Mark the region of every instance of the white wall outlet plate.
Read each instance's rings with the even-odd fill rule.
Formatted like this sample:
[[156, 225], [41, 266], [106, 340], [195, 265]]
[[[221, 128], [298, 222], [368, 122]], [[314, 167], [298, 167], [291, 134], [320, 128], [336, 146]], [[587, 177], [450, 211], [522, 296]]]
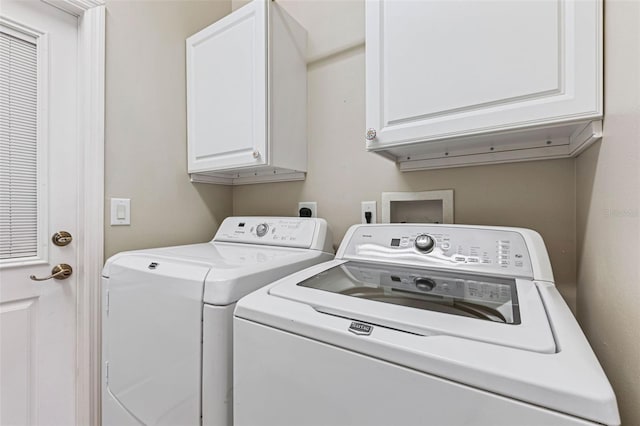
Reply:
[[[362, 201], [361, 204], [361, 223], [365, 224], [368, 223], [377, 223], [376, 205], [376, 201]], [[372, 213], [369, 221], [367, 219], [367, 213]]]
[[130, 199], [118, 198], [111, 198], [110, 210], [111, 212], [111, 226], [126, 225], [130, 225]]
[[296, 216], [300, 216], [300, 210], [303, 208], [308, 208], [312, 211], [311, 217], [317, 217], [317, 202], [299, 202], [298, 205], [298, 210]]

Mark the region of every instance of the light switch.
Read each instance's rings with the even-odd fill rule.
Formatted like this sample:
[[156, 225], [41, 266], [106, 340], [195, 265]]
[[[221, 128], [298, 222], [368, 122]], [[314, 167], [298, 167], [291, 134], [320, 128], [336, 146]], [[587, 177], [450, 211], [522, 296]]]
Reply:
[[130, 225], [130, 199], [118, 198], [111, 198], [111, 203], [110, 207], [111, 213], [111, 225]]

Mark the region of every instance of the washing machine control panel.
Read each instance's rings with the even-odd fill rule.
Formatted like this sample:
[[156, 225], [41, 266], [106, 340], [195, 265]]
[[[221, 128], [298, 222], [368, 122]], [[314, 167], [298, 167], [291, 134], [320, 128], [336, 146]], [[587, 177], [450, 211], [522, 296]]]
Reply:
[[390, 262], [398, 262], [419, 266], [463, 267], [468, 270], [483, 272], [496, 272], [524, 276], [532, 276], [532, 266], [525, 240], [520, 232], [486, 228], [473, 228], [402, 224], [396, 225], [372, 225], [358, 227], [350, 237], [343, 254], [344, 258]]
[[316, 232], [317, 222], [311, 218], [247, 217], [234, 217], [225, 220], [216, 234], [214, 241], [281, 246], [287, 247], [310, 248]]

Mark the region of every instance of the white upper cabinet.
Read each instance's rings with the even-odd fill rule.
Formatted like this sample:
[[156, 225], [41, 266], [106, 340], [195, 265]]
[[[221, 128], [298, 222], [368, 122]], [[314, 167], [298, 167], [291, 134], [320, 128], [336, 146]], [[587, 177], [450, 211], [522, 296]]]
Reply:
[[602, 100], [602, 3], [594, 0], [541, 0], [521, 1], [371, 0], [366, 2], [366, 86], [367, 104], [365, 136], [368, 150], [378, 152], [399, 162], [401, 170], [411, 170], [571, 156], [576, 154], [601, 136]]
[[187, 39], [188, 168], [192, 181], [228, 184], [235, 184], [304, 179], [306, 170], [306, 31], [273, 1], [255, 0]]

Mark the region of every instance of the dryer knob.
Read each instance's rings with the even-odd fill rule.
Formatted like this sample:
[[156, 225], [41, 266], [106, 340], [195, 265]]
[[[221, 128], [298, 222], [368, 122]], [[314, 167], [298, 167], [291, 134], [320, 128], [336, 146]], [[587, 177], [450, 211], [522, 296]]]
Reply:
[[264, 223], [257, 225], [256, 230], [256, 231], [258, 237], [263, 237], [267, 233], [269, 226], [268, 228], [268, 224]]
[[433, 250], [435, 243], [434, 239], [430, 236], [426, 234], [422, 234], [417, 236], [415, 240], [415, 247], [419, 250], [427, 253]]

